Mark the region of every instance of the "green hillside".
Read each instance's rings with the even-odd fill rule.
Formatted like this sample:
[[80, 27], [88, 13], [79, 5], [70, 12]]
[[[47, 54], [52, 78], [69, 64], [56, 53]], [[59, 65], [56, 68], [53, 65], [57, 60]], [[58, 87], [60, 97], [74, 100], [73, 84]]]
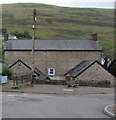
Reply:
[[32, 27], [33, 21], [32, 12], [34, 8], [36, 8], [38, 17], [37, 24], [36, 37], [42, 39], [89, 39], [92, 32], [97, 32], [98, 34], [98, 40], [100, 43], [106, 56], [111, 57], [113, 56], [114, 40], [114, 28], [113, 30], [114, 22], [114, 14], [112, 9], [103, 9], [83, 8], [75, 8], [61, 7], [49, 5], [42, 4], [38, 4], [26, 3], [24, 4], [6, 4], [2, 5], [2, 6], [3, 28], [7, 28], [8, 33], [11, 33], [16, 31], [21, 32], [28, 31], [32, 36]]

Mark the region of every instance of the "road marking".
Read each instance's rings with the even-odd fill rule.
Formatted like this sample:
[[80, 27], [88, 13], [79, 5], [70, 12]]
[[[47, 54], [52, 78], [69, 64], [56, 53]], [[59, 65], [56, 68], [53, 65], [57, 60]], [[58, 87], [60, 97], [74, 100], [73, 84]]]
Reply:
[[114, 106], [112, 105], [114, 104], [110, 105], [109, 105], [104, 108], [104, 113], [105, 113], [109, 116], [114, 118], [115, 116], [116, 118], [116, 115], [108, 111], [108, 107]]
[[15, 97], [17, 95], [11, 94], [6, 95], [9, 97]]
[[75, 91], [72, 89], [63, 89], [63, 91]]
[[26, 93], [22, 94], [22, 95], [27, 96], [29, 94], [24, 94]]

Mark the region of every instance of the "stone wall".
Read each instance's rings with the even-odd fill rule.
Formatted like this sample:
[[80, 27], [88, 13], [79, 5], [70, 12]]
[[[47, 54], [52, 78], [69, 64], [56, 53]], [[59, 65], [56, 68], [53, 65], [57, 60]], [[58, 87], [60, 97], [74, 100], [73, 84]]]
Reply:
[[99, 85], [98, 84], [99, 87], [101, 83], [101, 87], [103, 83], [105, 86], [105, 82], [107, 85], [109, 81], [111, 85], [114, 85], [114, 76], [113, 76], [106, 70], [97, 63], [94, 64], [86, 70], [76, 78], [77, 82], [83, 85], [84, 85], [84, 84], [88, 86], [93, 86], [91, 85], [96, 86], [97, 86], [98, 83]]
[[43, 84], [56, 85], [67, 85], [66, 81], [64, 80], [53, 80], [49, 79], [51, 80], [45, 79], [47, 80], [42, 80], [38, 79], [40, 80], [35, 80], [35, 83], [38, 84]]
[[[44, 73], [47, 74], [48, 68], [55, 68], [55, 75], [57, 76], [61, 76], [65, 74], [65, 73], [74, 67], [82, 61], [85, 60], [100, 60], [100, 52], [98, 51], [36, 51], [35, 54], [35, 64], [39, 70], [40, 70]], [[31, 51], [5, 51], [5, 57], [6, 61], [10, 64], [17, 60], [17, 59], [21, 59], [23, 61], [28, 65], [30, 66], [32, 63], [32, 58], [31, 60], [32, 56]]]
[[16, 76], [27, 75], [31, 74], [32, 71], [28, 69], [30, 68], [27, 68], [24, 64], [20, 63], [20, 67], [18, 64], [16, 64], [12, 67], [11, 68], [13, 72], [13, 75]]

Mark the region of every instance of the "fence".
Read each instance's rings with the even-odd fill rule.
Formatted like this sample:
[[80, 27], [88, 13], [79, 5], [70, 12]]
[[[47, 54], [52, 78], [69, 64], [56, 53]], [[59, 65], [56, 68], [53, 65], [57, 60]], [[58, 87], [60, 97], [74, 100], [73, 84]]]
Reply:
[[31, 82], [31, 74], [21, 75], [16, 75], [16, 73], [13, 77], [13, 86], [17, 85], [15, 86], [17, 86], [21, 84], [25, 84], [26, 83]]

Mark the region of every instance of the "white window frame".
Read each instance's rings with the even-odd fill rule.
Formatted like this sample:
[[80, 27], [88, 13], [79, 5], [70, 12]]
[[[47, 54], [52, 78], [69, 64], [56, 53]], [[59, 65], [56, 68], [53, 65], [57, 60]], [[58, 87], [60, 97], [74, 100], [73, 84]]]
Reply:
[[55, 69], [53, 68], [49, 68], [48, 71], [48, 75], [50, 76], [54, 76], [55, 74]]

